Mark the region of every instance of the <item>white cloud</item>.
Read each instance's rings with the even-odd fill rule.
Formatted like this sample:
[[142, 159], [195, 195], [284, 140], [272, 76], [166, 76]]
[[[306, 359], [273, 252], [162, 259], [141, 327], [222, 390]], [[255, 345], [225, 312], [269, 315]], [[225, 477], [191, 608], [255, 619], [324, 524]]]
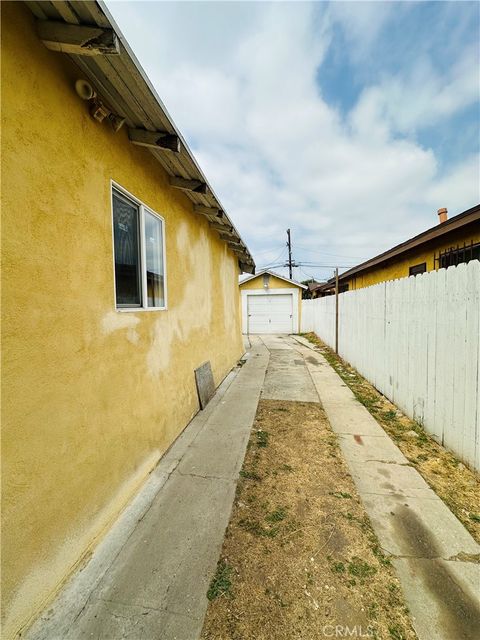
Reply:
[[337, 256], [351, 256], [351, 260], [364, 259], [436, 223], [436, 208], [447, 205], [454, 214], [478, 202], [478, 158], [470, 157], [442, 177], [436, 155], [415, 142], [415, 129], [426, 122], [438, 123], [473, 101], [477, 88], [470, 51], [465, 51], [451, 68], [440, 76], [424, 56], [415, 73], [383, 78], [377, 85], [366, 87], [357, 105], [346, 118], [322, 98], [317, 79], [333, 36], [332, 23], [340, 19], [358, 48], [365, 53], [392, 14], [387, 2], [359, 8], [353, 3], [335, 3], [326, 9], [312, 3], [188, 3], [140, 5], [111, 4], [111, 8], [181, 131], [191, 142], [197, 158], [233, 220], [254, 253], [258, 251], [258, 266], [274, 260], [281, 253], [287, 226], [292, 228], [294, 242], [311, 252], [294, 251], [296, 256], [329, 264]]
[[480, 159], [478, 155], [471, 155], [461, 163], [457, 165], [441, 180], [435, 181], [431, 181], [424, 195], [426, 203], [430, 204], [432, 208], [438, 208], [437, 205], [441, 206], [446, 205], [452, 206], [451, 214], [460, 212], [476, 204], [480, 201]]
[[367, 88], [363, 93], [352, 119], [355, 124], [358, 118], [363, 125], [362, 117], [369, 116], [368, 127], [372, 125], [372, 118], [383, 126], [383, 136], [388, 130], [404, 133], [414, 133], [419, 127], [434, 126], [458, 111], [473, 104], [479, 100], [479, 60], [475, 47], [468, 47], [456, 62], [441, 72], [437, 71], [429, 59], [425, 57], [418, 59], [410, 74], [400, 73], [394, 76], [386, 77], [379, 85]]
[[351, 46], [352, 54], [358, 59], [369, 55], [371, 49], [382, 30], [390, 19], [404, 9], [401, 3], [397, 2], [373, 1], [368, 2], [362, 1], [356, 1], [344, 2], [331, 2], [328, 7], [328, 12], [332, 21], [339, 24], [343, 29], [347, 40]]

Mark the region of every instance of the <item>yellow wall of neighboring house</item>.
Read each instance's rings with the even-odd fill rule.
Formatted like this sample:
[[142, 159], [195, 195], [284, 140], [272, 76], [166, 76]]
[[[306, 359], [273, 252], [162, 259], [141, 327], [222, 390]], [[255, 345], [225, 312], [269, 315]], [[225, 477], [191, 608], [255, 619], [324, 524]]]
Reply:
[[[296, 288], [299, 290], [298, 309], [298, 326], [301, 326], [302, 295], [302, 289], [294, 283], [286, 281], [280, 278], [270, 275], [269, 280], [269, 289], [289, 289]], [[251, 279], [244, 283], [240, 283], [240, 290], [256, 290], [265, 289], [263, 282], [263, 274], [261, 274], [256, 277]]]
[[341, 284], [348, 283], [348, 290], [354, 290], [370, 286], [384, 281], [402, 278], [409, 276], [409, 268], [425, 262], [427, 271], [435, 270], [434, 256], [440, 252], [458, 245], [462, 247], [464, 242], [467, 244], [480, 242], [480, 230], [477, 225], [471, 224], [462, 229], [449, 233], [447, 238], [440, 239], [436, 242], [430, 242], [426, 245], [417, 249], [413, 249], [391, 260], [388, 264], [383, 264], [364, 271], [345, 280], [341, 279]]
[[[237, 260], [200, 215], [194, 215], [191, 201], [180, 192], [169, 187], [167, 175], [148, 151], [129, 143], [126, 128], [115, 134], [107, 123], [97, 124], [88, 114], [88, 105], [75, 94], [73, 82], [83, 74], [62, 54], [48, 51], [36, 36], [33, 14], [21, 3], [2, 3], [2, 204], [3, 244], [2, 367], [3, 371], [2, 442], [2, 589], [3, 639], [11, 638], [35, 616], [106, 530], [198, 408], [193, 369], [210, 359], [217, 385], [242, 354]], [[117, 313], [114, 302], [111, 191], [111, 178], [165, 218], [168, 311]]]

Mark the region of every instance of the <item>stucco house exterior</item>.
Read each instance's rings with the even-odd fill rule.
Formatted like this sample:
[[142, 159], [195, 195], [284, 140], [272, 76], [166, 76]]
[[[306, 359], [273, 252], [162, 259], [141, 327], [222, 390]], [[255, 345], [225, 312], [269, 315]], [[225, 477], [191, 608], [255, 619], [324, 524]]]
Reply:
[[254, 273], [255, 262], [119, 31], [101, 2], [2, 2], [2, 88], [3, 332], [2, 483], [2, 638], [15, 638], [50, 600], [68, 576], [90, 552], [199, 408], [193, 370], [209, 360], [217, 386], [243, 353], [238, 278], [241, 272]]
[[244, 334], [290, 334], [299, 332], [301, 316], [302, 291], [308, 287], [296, 281], [284, 277], [268, 269], [265, 269], [245, 278], [239, 283], [242, 314], [242, 330]]

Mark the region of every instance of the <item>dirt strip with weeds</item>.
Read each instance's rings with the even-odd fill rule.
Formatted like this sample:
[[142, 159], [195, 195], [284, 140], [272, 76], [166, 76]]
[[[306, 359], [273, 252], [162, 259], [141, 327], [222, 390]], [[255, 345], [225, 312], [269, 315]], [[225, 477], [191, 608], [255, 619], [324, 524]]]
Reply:
[[207, 594], [210, 601], [202, 633], [203, 640], [312, 640], [330, 637], [371, 637], [383, 640], [410, 640], [415, 638], [399, 582], [389, 561], [382, 552], [339, 449], [336, 438], [320, 404], [270, 400], [261, 400], [253, 426], [230, 520], [217, 569]]
[[480, 476], [463, 464], [455, 455], [448, 451], [431, 437], [420, 424], [407, 417], [393, 404], [378, 391], [350, 365], [338, 356], [313, 333], [302, 334], [314, 345], [353, 392], [356, 397], [367, 409], [394, 441], [413, 467], [417, 469], [424, 479], [469, 531], [476, 541], [480, 543]]

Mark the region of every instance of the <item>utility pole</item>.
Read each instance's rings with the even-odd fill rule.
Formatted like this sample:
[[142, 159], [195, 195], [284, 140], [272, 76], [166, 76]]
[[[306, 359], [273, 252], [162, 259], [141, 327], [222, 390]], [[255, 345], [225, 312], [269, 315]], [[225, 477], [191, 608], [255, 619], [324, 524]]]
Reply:
[[287, 229], [287, 236], [288, 256], [289, 277], [291, 281], [292, 278], [292, 261], [291, 244], [291, 240], [290, 229]]

